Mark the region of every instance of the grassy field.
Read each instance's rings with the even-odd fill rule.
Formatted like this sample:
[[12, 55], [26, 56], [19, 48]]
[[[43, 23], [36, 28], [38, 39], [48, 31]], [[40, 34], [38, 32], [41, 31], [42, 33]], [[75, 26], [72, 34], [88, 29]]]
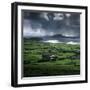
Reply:
[[[24, 68], [23, 66], [24, 77], [28, 77], [41, 76], [48, 76], [63, 75], [75, 75], [80, 74], [80, 46], [78, 45], [73, 45], [61, 43], [46, 43], [40, 42], [33, 40], [31, 40], [27, 39], [29, 40], [24, 39], [23, 52], [23, 60]], [[55, 60], [51, 60], [47, 59], [47, 60], [42, 57], [42, 54], [46, 54], [44, 53], [49, 54], [47, 53], [51, 54], [50, 53], [56, 56], [57, 58]], [[50, 50], [51, 52], [49, 53], [48, 51]]]

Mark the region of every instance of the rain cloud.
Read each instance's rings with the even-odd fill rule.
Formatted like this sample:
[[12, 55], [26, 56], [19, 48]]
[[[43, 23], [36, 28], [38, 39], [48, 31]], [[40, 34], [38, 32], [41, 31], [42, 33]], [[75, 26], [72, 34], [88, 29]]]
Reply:
[[73, 36], [80, 37], [80, 13], [76, 13], [64, 12], [44, 12], [30, 11], [24, 10], [22, 14], [23, 18], [22, 19], [23, 35], [25, 37], [38, 37], [47, 36], [51, 36], [56, 34], [60, 34], [66, 36], [71, 36], [71, 37]]

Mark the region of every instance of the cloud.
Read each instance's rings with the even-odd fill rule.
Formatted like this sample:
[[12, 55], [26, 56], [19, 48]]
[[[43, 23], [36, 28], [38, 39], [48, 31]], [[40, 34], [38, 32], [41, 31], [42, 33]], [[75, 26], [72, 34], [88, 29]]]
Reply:
[[54, 18], [52, 19], [57, 20], [63, 20], [64, 18], [64, 17], [63, 13], [54, 13]]
[[65, 14], [67, 18], [68, 18], [72, 15], [69, 13], [67, 13]]
[[23, 21], [23, 36], [26, 37], [39, 37], [48, 35], [52, 35], [50, 36], [54, 35], [54, 32], [50, 31], [52, 32], [49, 32], [46, 30], [42, 28], [42, 26], [38, 24], [38, 27], [36, 28], [32, 28], [31, 24], [32, 22], [31, 21], [26, 19], [26, 20]]
[[49, 20], [49, 18], [47, 14], [49, 13], [46, 12], [44, 12], [40, 14], [40, 17], [46, 19], [48, 22]]
[[36, 36], [44, 36], [45, 35], [45, 31], [41, 29], [41, 26], [40, 26], [36, 28], [32, 28], [31, 24], [32, 22], [31, 21], [26, 19], [25, 21], [24, 19], [23, 26], [23, 35], [27, 37], [31, 36], [29, 37]]
[[29, 37], [39, 37], [47, 35], [46, 34], [44, 30], [42, 30], [39, 28], [35, 30], [28, 28], [24, 28], [24, 36]]
[[34, 37], [38, 36], [38, 37], [42, 36], [51, 35], [51, 36], [55, 34], [61, 34], [65, 35], [74, 36], [80, 35], [80, 15], [76, 13], [64, 13], [60, 12], [62, 13], [46, 12], [32, 12], [28, 11], [24, 13], [25, 18], [24, 16], [23, 21], [23, 36], [26, 37]]

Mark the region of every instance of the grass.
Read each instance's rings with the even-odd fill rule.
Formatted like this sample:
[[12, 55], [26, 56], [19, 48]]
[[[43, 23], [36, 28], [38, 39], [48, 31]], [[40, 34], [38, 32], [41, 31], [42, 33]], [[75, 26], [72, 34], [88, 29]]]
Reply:
[[[59, 44], [44, 43], [32, 40], [26, 40], [25, 38], [24, 42], [23, 55], [24, 63], [23, 61], [24, 66], [23, 70], [24, 77], [28, 77], [41, 76], [46, 76], [61, 75], [75, 75], [80, 74], [80, 59], [77, 57], [80, 56], [80, 52], [76, 52], [80, 50], [80, 46], [78, 45], [71, 45], [63, 43], [62, 44], [58, 43]], [[43, 61], [42, 54], [44, 53], [48, 53], [49, 50], [51, 50], [51, 53], [57, 56], [56, 60], [51, 61], [47, 59], [46, 62], [44, 59]]]

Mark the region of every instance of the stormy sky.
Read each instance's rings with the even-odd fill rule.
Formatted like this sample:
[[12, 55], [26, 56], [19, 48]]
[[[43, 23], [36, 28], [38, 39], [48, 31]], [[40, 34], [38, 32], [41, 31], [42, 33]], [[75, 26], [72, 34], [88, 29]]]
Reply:
[[60, 34], [62, 35], [71, 37], [73, 36], [77, 37], [78, 36], [79, 38], [80, 34], [80, 13], [76, 13], [64, 12], [42, 12], [32, 11], [28, 11], [24, 10], [26, 11], [22, 11], [22, 16], [23, 16], [22, 20], [23, 32], [23, 36], [26, 37], [35, 37], [48, 36], [46, 35], [51, 36], [56, 34]]

